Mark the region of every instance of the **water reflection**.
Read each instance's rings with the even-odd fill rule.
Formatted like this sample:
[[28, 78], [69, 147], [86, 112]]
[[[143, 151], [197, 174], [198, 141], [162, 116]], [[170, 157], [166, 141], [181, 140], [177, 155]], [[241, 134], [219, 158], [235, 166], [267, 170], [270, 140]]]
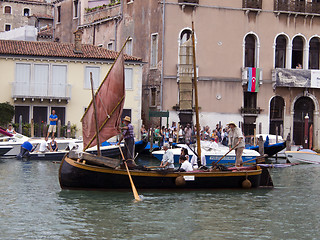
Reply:
[[0, 223], [1, 239], [151, 239], [319, 239], [318, 226], [320, 222], [320, 204], [318, 200], [320, 191], [320, 165], [301, 165], [283, 169], [270, 169], [276, 189], [230, 190], [166, 191], [142, 191], [138, 189], [139, 194], [143, 196], [143, 202], [134, 203], [132, 191], [79, 191], [61, 190], [58, 181], [58, 163], [36, 161], [24, 162], [14, 160], [0, 159]]

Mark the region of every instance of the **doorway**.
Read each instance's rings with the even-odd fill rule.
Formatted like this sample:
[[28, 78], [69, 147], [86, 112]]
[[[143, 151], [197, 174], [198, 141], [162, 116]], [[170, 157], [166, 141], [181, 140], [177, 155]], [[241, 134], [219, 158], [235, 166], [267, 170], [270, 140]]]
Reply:
[[309, 118], [308, 121], [308, 132], [307, 130], [308, 135], [307, 138], [309, 143], [310, 138], [312, 138], [312, 136], [310, 136], [310, 130], [311, 124], [313, 127], [313, 114], [315, 107], [313, 102], [311, 98], [307, 97], [302, 97], [298, 98], [294, 105], [294, 114], [293, 135], [293, 140], [296, 145], [304, 145], [305, 122], [305, 118], [307, 114]]

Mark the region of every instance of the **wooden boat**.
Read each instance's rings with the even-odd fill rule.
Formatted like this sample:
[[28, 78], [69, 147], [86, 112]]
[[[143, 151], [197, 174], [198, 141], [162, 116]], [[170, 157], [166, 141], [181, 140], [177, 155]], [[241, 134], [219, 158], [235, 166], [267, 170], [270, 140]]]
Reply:
[[[169, 172], [158, 170], [153, 171], [129, 170], [135, 185], [139, 189], [193, 189], [216, 188], [243, 188], [243, 181], [250, 180], [252, 188], [265, 187], [273, 187], [273, 183], [269, 174], [268, 169], [261, 168], [258, 166], [253, 166], [244, 168], [239, 171], [220, 171], [214, 172], [197, 170], [193, 172]], [[86, 159], [81, 160], [65, 156], [60, 166], [59, 173], [59, 180], [62, 189], [94, 189], [98, 190], [115, 189], [131, 189], [131, 187], [127, 172], [123, 169], [114, 169], [108, 166], [104, 166], [95, 162], [89, 163]]]
[[316, 164], [320, 164], [320, 154], [319, 154], [316, 152], [309, 149], [302, 149], [298, 151], [285, 151], [285, 156], [286, 154], [287, 160], [291, 163], [303, 163]]
[[[186, 189], [207, 188], [241, 188], [245, 182], [252, 187], [268, 186], [273, 187], [271, 178], [267, 169], [262, 169], [258, 166], [232, 171], [222, 171], [212, 172], [203, 170], [192, 172], [170, 172], [157, 170], [149, 171], [147, 168], [141, 167], [129, 170], [126, 161], [124, 163], [126, 170], [118, 168], [120, 160], [88, 154], [75, 154], [71, 151], [63, 157], [59, 170], [59, 181], [62, 189], [128, 189], [132, 188], [136, 200], [140, 200], [135, 188], [134, 184], [140, 189], [171, 189], [182, 188]], [[95, 145], [100, 146], [99, 139], [105, 141], [119, 133], [120, 116], [122, 112], [125, 92], [124, 87], [124, 66], [122, 48], [112, 67], [96, 92], [82, 119], [84, 150]], [[95, 108], [99, 114], [95, 114]]]

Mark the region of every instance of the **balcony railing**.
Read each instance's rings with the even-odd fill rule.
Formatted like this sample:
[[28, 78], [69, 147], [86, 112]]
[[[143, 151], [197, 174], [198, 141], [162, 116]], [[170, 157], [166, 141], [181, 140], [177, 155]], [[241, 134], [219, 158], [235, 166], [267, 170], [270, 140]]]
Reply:
[[274, 11], [285, 12], [305, 13], [306, 14], [320, 14], [320, 3], [314, 2], [301, 1], [289, 0], [286, 1], [282, 0], [274, 0]]
[[242, 6], [243, 8], [256, 9], [262, 9], [262, 0], [243, 0]]
[[241, 114], [244, 115], [257, 115], [261, 113], [262, 109], [260, 107], [254, 108], [245, 107], [241, 107], [240, 110]]
[[178, 3], [183, 4], [187, 4], [185, 5], [192, 4], [199, 4], [199, 0], [178, 0]]
[[71, 97], [71, 85], [69, 84], [56, 84], [38, 83], [18, 82], [14, 82], [13, 84], [12, 93], [12, 97], [15, 98], [27, 98], [44, 99], [48, 99], [69, 100]]

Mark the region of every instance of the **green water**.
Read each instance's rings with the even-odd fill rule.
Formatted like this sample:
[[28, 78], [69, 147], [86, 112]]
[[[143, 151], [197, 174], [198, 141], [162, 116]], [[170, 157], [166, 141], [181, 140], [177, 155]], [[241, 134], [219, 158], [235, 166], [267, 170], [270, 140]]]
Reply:
[[301, 165], [280, 169], [271, 169], [271, 173], [275, 186], [273, 190], [262, 189], [242, 190], [217, 190], [195, 191], [138, 191], [143, 198], [142, 202], [134, 203], [132, 191], [110, 191], [106, 192], [61, 190], [58, 181], [58, 173], [59, 163], [37, 161], [23, 162], [12, 159], [0, 159], [0, 239], [175, 239], [303, 239], [320, 239], [320, 165]]

